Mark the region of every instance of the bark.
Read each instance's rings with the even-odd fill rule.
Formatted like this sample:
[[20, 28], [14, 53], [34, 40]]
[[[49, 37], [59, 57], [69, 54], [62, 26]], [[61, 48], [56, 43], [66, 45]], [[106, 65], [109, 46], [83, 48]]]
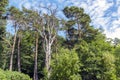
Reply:
[[15, 29], [14, 41], [13, 39], [12, 51], [10, 57], [10, 63], [9, 70], [12, 71], [13, 67], [13, 58], [15, 47], [17, 34], [17, 31]]
[[49, 70], [48, 59], [48, 52], [46, 52], [45, 64], [45, 66], [48, 73]]
[[37, 67], [38, 63], [37, 62], [38, 50], [38, 38], [39, 40], [38, 32], [36, 32], [36, 46], [34, 58], [34, 77], [33, 75], [34, 80], [38, 80], [38, 76]]
[[50, 65], [51, 61], [50, 63], [51, 59], [51, 46], [49, 42], [46, 46], [47, 49], [46, 52], [45, 64], [48, 74], [47, 76], [49, 80], [51, 70]]
[[20, 53], [20, 49], [21, 37], [19, 35], [18, 40], [18, 59], [17, 57], [18, 61], [18, 71], [21, 72], [21, 64]]

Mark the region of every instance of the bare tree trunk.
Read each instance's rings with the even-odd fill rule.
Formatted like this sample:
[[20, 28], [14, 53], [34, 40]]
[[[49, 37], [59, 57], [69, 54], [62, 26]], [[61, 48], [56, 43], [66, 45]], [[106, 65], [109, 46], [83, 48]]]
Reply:
[[9, 70], [12, 71], [13, 67], [13, 58], [15, 47], [17, 34], [17, 31], [15, 29], [15, 33], [13, 43], [12, 48], [12, 52], [10, 56], [10, 63]]
[[[20, 59], [20, 43], [21, 43], [21, 37], [20, 36], [18, 37], [18, 58], [17, 59], [18, 59], [18, 71], [21, 72], [21, 59]], [[20, 35], [20, 34], [19, 34]]]
[[37, 66], [38, 65], [37, 62], [38, 50], [38, 38], [39, 40], [38, 32], [36, 32], [36, 48], [34, 58], [34, 80], [38, 80], [38, 79]]
[[45, 64], [48, 74], [47, 76], [49, 79], [50, 75], [50, 65], [51, 61], [50, 63], [51, 59], [51, 46], [49, 42], [46, 46], [47, 50], [46, 51], [46, 55]]
[[48, 79], [50, 77], [51, 67], [50, 68], [51, 58], [51, 46], [49, 44], [49, 48], [48, 53], [49, 53], [48, 58], [48, 66], [49, 64], [48, 68], [49, 66], [48, 75]]
[[49, 69], [48, 62], [48, 53], [46, 52], [45, 64], [45, 66], [48, 72]]

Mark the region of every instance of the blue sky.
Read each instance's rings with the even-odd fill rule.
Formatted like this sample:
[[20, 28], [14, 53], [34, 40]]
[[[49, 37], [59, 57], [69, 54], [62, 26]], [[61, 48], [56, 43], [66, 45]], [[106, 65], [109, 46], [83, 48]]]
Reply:
[[[9, 5], [15, 6], [20, 9], [22, 5], [27, 8], [30, 8], [31, 6], [35, 8], [36, 9], [37, 9], [37, 5], [46, 6], [52, 3], [53, 4], [56, 6], [56, 4], [61, 11], [65, 6], [76, 6], [84, 8], [85, 12], [90, 15], [90, 16], [92, 20], [91, 25], [92, 25], [96, 28], [100, 28], [101, 27], [105, 30], [104, 32], [108, 38], [116, 38], [114, 37], [120, 38], [120, 0], [9, 0], [10, 4]], [[59, 16], [64, 17], [62, 14], [62, 12], [58, 12], [59, 14]], [[43, 10], [44, 12], [46, 11], [44, 10]]]

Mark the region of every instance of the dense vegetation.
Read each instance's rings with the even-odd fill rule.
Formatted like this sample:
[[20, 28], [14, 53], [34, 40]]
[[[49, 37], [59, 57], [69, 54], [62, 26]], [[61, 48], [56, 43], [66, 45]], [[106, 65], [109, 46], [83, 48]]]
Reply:
[[29, 76], [22, 73], [17, 72], [13, 71], [12, 72], [10, 71], [6, 71], [0, 70], [0, 80], [33, 80], [31, 79], [30, 78]]
[[[34, 8], [30, 9], [27, 9], [23, 7], [21, 11], [17, 8], [13, 7], [6, 8], [8, 1], [6, 0], [1, 0], [0, 3], [0, 68], [3, 70], [0, 70], [0, 80], [30, 80], [30, 78], [26, 75], [28, 75], [35, 80], [120, 80], [120, 39], [115, 38], [114, 40], [110, 39], [107, 39], [105, 35], [103, 34], [101, 29], [97, 29], [93, 28], [96, 26], [91, 26], [90, 24], [91, 20], [89, 16], [89, 15], [84, 12], [84, 9], [73, 6], [69, 7], [65, 7], [62, 12], [63, 12], [66, 18], [61, 18], [57, 16], [57, 8], [52, 8], [52, 6], [51, 5], [47, 7], [41, 7], [47, 10], [46, 14], [42, 12], [40, 7], [39, 6], [40, 10], [34, 10]], [[9, 20], [12, 22], [12, 27], [13, 31], [11, 32], [6, 31], [6, 21]], [[64, 32], [64, 35], [59, 35], [59, 31]], [[18, 72], [13, 72], [16, 71]]]

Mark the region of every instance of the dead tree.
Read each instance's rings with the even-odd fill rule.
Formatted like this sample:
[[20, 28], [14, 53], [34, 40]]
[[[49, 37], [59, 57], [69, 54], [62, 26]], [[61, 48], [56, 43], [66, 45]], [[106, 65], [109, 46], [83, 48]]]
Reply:
[[40, 28], [41, 26], [41, 30], [39, 30], [40, 34], [44, 40], [43, 39], [44, 43], [43, 41], [43, 46], [45, 54], [45, 66], [48, 73], [47, 77], [49, 78], [50, 76], [51, 69], [50, 65], [51, 61], [52, 49], [53, 42], [55, 41], [59, 26], [59, 21], [57, 17], [56, 18], [57, 11], [57, 7], [54, 9], [50, 8], [53, 6], [51, 5], [47, 7], [42, 7], [45, 9], [47, 9], [48, 13], [42, 15], [42, 22]]

